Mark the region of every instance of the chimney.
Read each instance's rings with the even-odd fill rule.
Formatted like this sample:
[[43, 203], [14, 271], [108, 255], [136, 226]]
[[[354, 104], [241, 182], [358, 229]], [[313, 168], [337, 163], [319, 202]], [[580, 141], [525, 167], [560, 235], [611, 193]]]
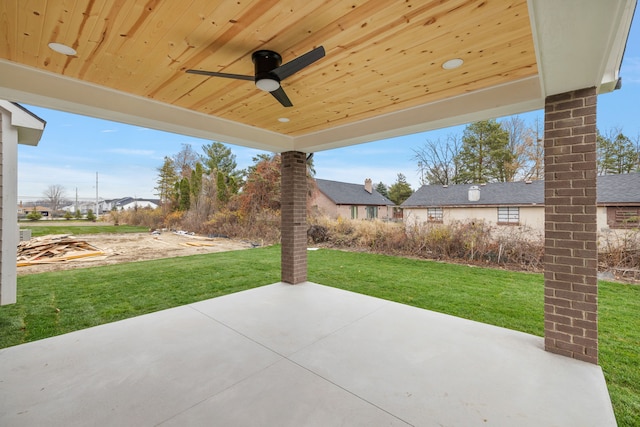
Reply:
[[373, 190], [372, 185], [372, 181], [370, 178], [366, 178], [365, 181], [364, 187], [365, 191], [366, 191], [371, 194]]

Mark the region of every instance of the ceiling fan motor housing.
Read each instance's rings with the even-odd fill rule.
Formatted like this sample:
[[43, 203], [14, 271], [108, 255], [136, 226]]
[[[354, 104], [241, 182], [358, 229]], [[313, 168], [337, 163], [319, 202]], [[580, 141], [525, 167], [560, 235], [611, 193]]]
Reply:
[[271, 72], [282, 64], [282, 58], [278, 53], [268, 50], [258, 50], [252, 54], [252, 60], [254, 64], [255, 72], [255, 82], [264, 79], [277, 80], [275, 81], [280, 82], [280, 78], [274, 73]]

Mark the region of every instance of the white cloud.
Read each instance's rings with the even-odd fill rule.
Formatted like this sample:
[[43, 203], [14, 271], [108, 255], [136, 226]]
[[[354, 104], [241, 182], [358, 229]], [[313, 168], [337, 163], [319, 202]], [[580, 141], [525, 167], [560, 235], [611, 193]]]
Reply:
[[154, 150], [134, 149], [119, 148], [115, 148], [115, 149], [106, 150], [110, 153], [126, 155], [141, 156], [152, 156], [155, 152]]
[[104, 129], [106, 130], [102, 130], [99, 132], [106, 133], [110, 133], [117, 132], [117, 130], [113, 129]]

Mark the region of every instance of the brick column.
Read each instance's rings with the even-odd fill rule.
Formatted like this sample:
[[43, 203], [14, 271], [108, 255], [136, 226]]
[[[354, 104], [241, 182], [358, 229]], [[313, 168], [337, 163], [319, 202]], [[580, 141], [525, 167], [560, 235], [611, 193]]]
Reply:
[[596, 192], [596, 88], [589, 88], [547, 97], [545, 108], [545, 267], [544, 279], [545, 287], [545, 349], [551, 352], [597, 364], [598, 360], [597, 303], [597, 239]]
[[281, 196], [281, 280], [286, 283], [295, 284], [307, 281], [307, 236], [306, 213], [307, 180], [306, 173], [306, 154], [301, 152], [284, 152], [282, 156]]

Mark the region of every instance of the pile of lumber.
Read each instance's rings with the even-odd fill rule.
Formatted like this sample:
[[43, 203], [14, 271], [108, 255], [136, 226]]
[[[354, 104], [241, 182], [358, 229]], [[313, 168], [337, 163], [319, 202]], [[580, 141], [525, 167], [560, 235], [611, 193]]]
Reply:
[[17, 267], [44, 264], [67, 262], [73, 260], [105, 255], [105, 253], [85, 241], [75, 239], [70, 235], [51, 235], [31, 239], [30, 241], [19, 242], [18, 248]]

